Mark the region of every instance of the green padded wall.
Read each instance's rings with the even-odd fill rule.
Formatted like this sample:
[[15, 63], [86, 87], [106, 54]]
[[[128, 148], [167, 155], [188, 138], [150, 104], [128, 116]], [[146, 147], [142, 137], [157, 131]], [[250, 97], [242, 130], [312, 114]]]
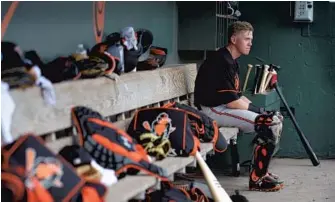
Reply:
[[[316, 154], [323, 158], [335, 158], [335, 153], [335, 3], [323, 2], [314, 2], [314, 22], [310, 25], [293, 23], [293, 16], [294, 2], [270, 2], [240, 2], [241, 19], [251, 22], [255, 28], [254, 35], [253, 47], [249, 56], [243, 56], [239, 59], [241, 66], [241, 86], [243, 83], [248, 63], [255, 64], [260, 63], [253, 57], [257, 56], [264, 59], [268, 63], [275, 63], [282, 67], [279, 73], [279, 81], [287, 101], [295, 110], [296, 117], [301, 127], [315, 150]], [[199, 50], [182, 53], [186, 56], [179, 55], [182, 62], [196, 62], [200, 64], [203, 57], [203, 50], [207, 49], [213, 42], [213, 30], [208, 28], [208, 33], [201, 36], [191, 34], [186, 41], [179, 41], [179, 48], [186, 50]], [[306, 157], [306, 153], [291, 121], [286, 117], [280, 151], [277, 155], [283, 157]], [[179, 14], [179, 26], [192, 22], [187, 28], [179, 28], [179, 35], [183, 36], [189, 31], [203, 33], [204, 29], [212, 24], [215, 19], [208, 16], [214, 9], [207, 4], [204, 11], [199, 13], [197, 17], [187, 14]], [[243, 144], [238, 146], [244, 155], [250, 151], [244, 149], [244, 140], [252, 137], [241, 138]], [[251, 85], [253, 79], [251, 74], [249, 85]], [[190, 2], [190, 10], [194, 9]], [[188, 41], [195, 41], [194, 44]], [[205, 18], [200, 20], [200, 16]], [[193, 30], [195, 26], [198, 30]]]
[[[290, 16], [290, 2], [244, 2], [241, 4], [242, 20], [246, 20], [252, 23], [255, 29], [253, 47], [250, 56], [242, 57], [241, 61], [243, 69], [241, 78], [244, 78], [247, 63], [255, 64], [259, 62], [252, 58], [255, 56], [261, 57], [269, 63], [279, 64], [282, 68], [279, 73], [279, 82], [283, 89], [283, 92], [289, 105], [295, 109], [296, 118], [315, 151], [318, 156], [325, 158], [335, 157], [335, 5], [328, 2], [314, 2], [314, 21], [309, 28], [305, 25], [300, 25], [293, 23], [292, 16]], [[278, 156], [287, 157], [306, 157], [306, 153], [291, 121], [287, 118], [285, 123], [281, 146]]]
[[[61, 55], [68, 54], [74, 51], [79, 43], [83, 43], [91, 48], [95, 43], [95, 39], [93, 29], [93, 2], [50, 2], [20, 2], [12, 19], [8, 27], [4, 40], [9, 40], [14, 41], [20, 45], [23, 50], [36, 49], [43, 59], [49, 60]], [[169, 54], [167, 63], [172, 63], [177, 61], [177, 22], [177, 8], [175, 2], [116, 2], [108, 1], [105, 5], [105, 33], [108, 34], [117, 31], [126, 26], [132, 26], [135, 28], [146, 28], [152, 31], [154, 36], [154, 45], [160, 46], [168, 48]], [[1, 2], [1, 15], [2, 19], [8, 9], [11, 2]]]

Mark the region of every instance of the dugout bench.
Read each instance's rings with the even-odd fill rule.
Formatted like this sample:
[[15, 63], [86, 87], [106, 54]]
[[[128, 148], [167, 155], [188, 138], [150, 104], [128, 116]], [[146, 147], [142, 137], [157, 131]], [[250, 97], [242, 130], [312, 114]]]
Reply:
[[[80, 105], [88, 107], [99, 112], [120, 128], [126, 130], [129, 123], [136, 109], [161, 106], [170, 101], [175, 101], [187, 104], [193, 103], [194, 84], [197, 72], [196, 64], [181, 64], [179, 65], [168, 65], [153, 71], [134, 72], [125, 74], [114, 80], [102, 77], [101, 78], [62, 82], [54, 85], [56, 96], [56, 104], [54, 107], [46, 106], [40, 94], [40, 89], [35, 87], [24, 90], [15, 90], [9, 91], [16, 105], [13, 118], [11, 131], [13, 135], [22, 134], [27, 132], [31, 132], [42, 137], [50, 149], [57, 152], [66, 145], [71, 145], [73, 133], [71, 122], [70, 111], [71, 107]], [[127, 176], [110, 187], [106, 196], [106, 201], [120, 202], [124, 202], [133, 198], [140, 199], [144, 197], [145, 190], [149, 188], [155, 188], [159, 189], [160, 184], [157, 178], [139, 173], [137, 176]], [[172, 181], [175, 173], [180, 172], [185, 172], [187, 166], [196, 167], [196, 162], [195, 157], [168, 157], [161, 161], [154, 162], [166, 170]], [[238, 132], [238, 128], [220, 128], [220, 130], [229, 142], [236, 139]], [[214, 152], [212, 143], [201, 143], [201, 153], [203, 157]]]

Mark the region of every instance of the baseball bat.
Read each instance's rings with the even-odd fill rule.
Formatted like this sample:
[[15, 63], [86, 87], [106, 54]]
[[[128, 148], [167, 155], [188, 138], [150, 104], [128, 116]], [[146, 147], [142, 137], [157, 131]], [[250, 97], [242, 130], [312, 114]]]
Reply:
[[261, 82], [260, 84], [258, 93], [263, 93], [264, 89], [265, 82], [267, 77], [269, 73], [269, 65], [264, 65], [263, 73], [262, 75]]
[[268, 88], [273, 75], [277, 74], [275, 70], [271, 70], [273, 71], [269, 72], [268, 76], [265, 82], [264, 89], [264, 91]]
[[248, 68], [245, 80], [244, 82], [243, 91], [243, 93], [246, 89], [247, 84], [251, 70], [253, 66], [254, 65], [248, 64]]
[[258, 57], [252, 57], [254, 58], [260, 62], [263, 63], [265, 63], [265, 60]]
[[261, 74], [261, 70], [262, 70], [260, 65], [256, 64], [255, 67], [256, 72], [254, 80], [253, 90], [253, 94], [257, 94], [258, 85], [260, 76]]
[[256, 93], [259, 94], [260, 89], [261, 85], [261, 81], [264, 73], [265, 65], [261, 65], [259, 71], [260, 71], [259, 76], [257, 82], [257, 86]]
[[203, 158], [199, 152], [196, 152], [196, 159], [203, 173], [208, 186], [213, 197], [215, 202], [232, 202], [231, 198], [230, 197], [223, 188], [215, 176], [212, 172]]
[[273, 85], [276, 91], [284, 105], [289, 114], [289, 116], [293, 123], [297, 132], [304, 147], [311, 161], [314, 166], [318, 166], [320, 163], [317, 157], [309, 143], [309, 142], [298, 124], [295, 118], [295, 117], [289, 107], [282, 93], [279, 89], [278, 87], [278, 83], [277, 82], [273, 84]]

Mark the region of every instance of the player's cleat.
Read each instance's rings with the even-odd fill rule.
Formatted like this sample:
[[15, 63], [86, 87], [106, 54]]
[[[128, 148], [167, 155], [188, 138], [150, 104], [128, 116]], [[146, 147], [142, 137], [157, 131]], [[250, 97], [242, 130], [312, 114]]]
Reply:
[[267, 175], [257, 181], [249, 180], [249, 190], [253, 191], [257, 191], [272, 192], [279, 191], [282, 187], [283, 186], [276, 181], [278, 180], [276, 180], [271, 177]]
[[268, 172], [267, 174], [268, 176], [273, 178], [273, 179], [277, 181], [277, 183], [281, 185], [282, 188], [284, 185], [284, 181], [280, 179], [278, 175]]

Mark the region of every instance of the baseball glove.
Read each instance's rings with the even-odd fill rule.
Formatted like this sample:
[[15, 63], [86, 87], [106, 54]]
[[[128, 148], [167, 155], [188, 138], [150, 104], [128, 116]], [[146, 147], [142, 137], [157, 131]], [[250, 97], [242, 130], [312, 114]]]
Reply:
[[115, 68], [115, 60], [113, 56], [106, 52], [102, 53], [97, 53], [93, 55], [92, 55], [87, 59], [76, 61], [78, 67], [81, 74], [81, 78], [94, 78], [108, 74], [113, 72]]
[[36, 78], [34, 74], [30, 71], [26, 70], [28, 69], [24, 67], [18, 67], [14, 68], [9, 68], [11, 69], [2, 70], [1, 75], [1, 80], [9, 84], [10, 89], [17, 88], [21, 88], [23, 89], [34, 86], [35, 84]]

